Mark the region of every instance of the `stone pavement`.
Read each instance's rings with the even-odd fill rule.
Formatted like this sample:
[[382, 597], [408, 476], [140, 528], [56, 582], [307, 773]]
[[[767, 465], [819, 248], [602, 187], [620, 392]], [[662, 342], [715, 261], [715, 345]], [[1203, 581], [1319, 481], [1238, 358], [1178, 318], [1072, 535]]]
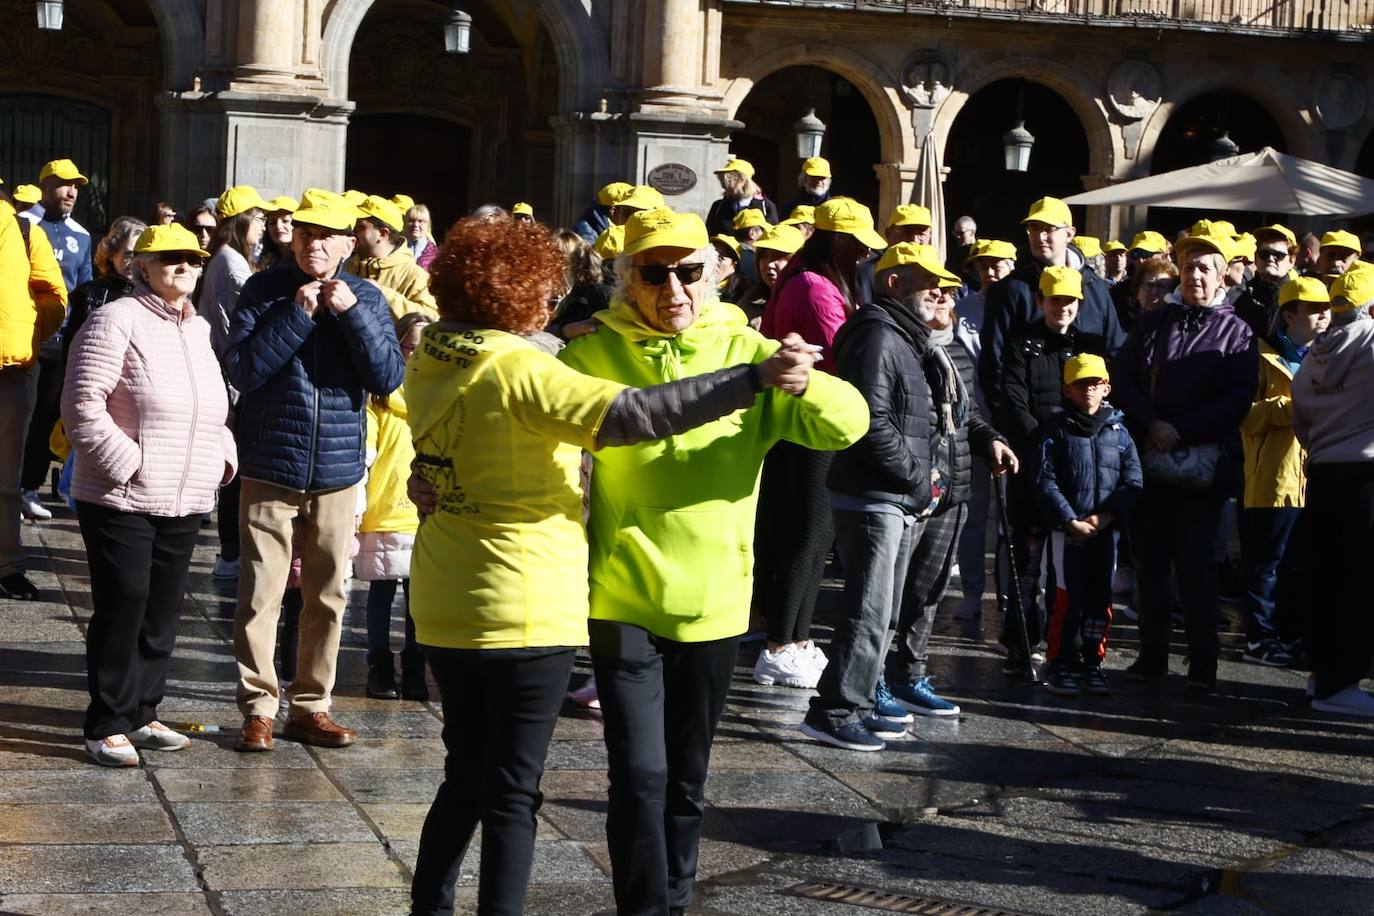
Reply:
[[[943, 687], [964, 706], [956, 721], [920, 721], [884, 754], [852, 754], [814, 744], [795, 732], [809, 692], [754, 686], [748, 674], [754, 653], [744, 649], [713, 757], [696, 913], [862, 915], [874, 908], [805, 896], [806, 889], [916, 910], [902, 895], [1032, 914], [1112, 914], [1164, 909], [1193, 914], [1374, 913], [1374, 727], [1314, 715], [1302, 701], [1302, 675], [1226, 662], [1218, 698], [1185, 696], [1178, 677], [1154, 691], [1129, 686], [1118, 676], [1112, 697], [1065, 700], [1005, 680], [984, 636], [942, 619], [933, 664]], [[347, 622], [335, 711], [363, 736], [354, 748], [327, 751], [280, 741], [272, 754], [239, 755], [229, 747], [238, 721], [233, 701], [232, 585], [210, 579], [216, 537], [204, 528], [161, 719], [218, 726], [225, 732], [196, 734], [190, 751], [147, 755], [142, 769], [105, 770], [84, 761], [79, 725], [86, 700], [82, 641], [91, 606], [81, 541], [69, 512], [51, 522], [23, 526], [43, 604], [0, 603], [0, 913], [277, 914], [404, 913], [420, 825], [442, 771], [438, 705], [363, 698], [363, 589], [355, 590]], [[605, 758], [598, 722], [569, 708], [550, 748], [528, 912], [587, 915], [612, 908], [604, 834]], [[1132, 658], [1133, 629], [1118, 626], [1108, 667], [1119, 671]], [[460, 905], [473, 908], [476, 853], [465, 863]], [[817, 884], [870, 889], [867, 897]], [[833, 582], [820, 617], [833, 613]]]

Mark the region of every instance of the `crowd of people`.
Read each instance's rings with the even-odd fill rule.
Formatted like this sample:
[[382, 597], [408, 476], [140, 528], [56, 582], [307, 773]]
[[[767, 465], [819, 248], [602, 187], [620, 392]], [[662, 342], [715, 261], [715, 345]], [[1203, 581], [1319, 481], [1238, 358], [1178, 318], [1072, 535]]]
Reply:
[[[1334, 229], [1307, 247], [1283, 224], [1242, 232], [1222, 220], [1201, 220], [1174, 238], [1143, 230], [1127, 244], [1079, 236], [1066, 203], [1048, 196], [1029, 205], [1024, 240], [979, 239], [973, 218], [958, 218], [942, 259], [928, 208], [898, 205], [879, 229], [868, 206], [833, 192], [830, 163], [816, 156], [800, 166], [796, 201], [780, 211], [738, 157], [716, 170], [723, 193], [705, 216], [675, 210], [653, 187], [608, 183], [570, 229], [551, 230], [527, 203], [481, 206], [435, 239], [429, 209], [409, 197], [308, 189], [297, 199], [234, 186], [184, 215], [160, 202], [149, 221], [122, 215], [96, 240], [70, 216], [88, 179], [65, 158], [0, 200], [0, 441], [0, 597], [32, 601], [19, 523], [53, 516], [38, 493], [56, 463], [86, 547], [94, 606], [87, 646], [86, 752], [103, 766], [138, 766], [140, 751], [179, 751], [190, 739], [157, 720], [196, 536], [218, 506], [217, 579], [237, 582], [234, 640], [241, 752], [271, 752], [274, 736], [343, 748], [358, 736], [331, 713], [349, 577], [367, 582], [367, 696], [428, 700], [430, 672], [444, 713], [445, 777], [423, 828], [412, 893], [414, 913], [451, 912], [456, 874], [478, 824], [482, 825], [481, 911], [519, 913], [532, 859], [543, 762], [581, 649], [594, 674], [570, 696], [601, 714], [609, 763], [608, 841], [618, 912], [679, 913], [691, 902], [710, 753], [743, 638], [759, 638], [752, 679], [764, 686], [814, 689], [800, 732], [846, 751], [880, 751], [918, 716], [959, 715], [929, 672], [930, 638], [945, 595], [958, 582], [957, 618], [978, 619], [990, 589], [1006, 608], [997, 645], [1009, 677], [1035, 676], [1056, 696], [1109, 695], [1105, 658], [1115, 607], [1139, 621], [1140, 652], [1123, 676], [1157, 690], [1168, 673], [1174, 626], [1187, 635], [1185, 689], [1203, 695], [1217, 690], [1219, 597], [1236, 575], [1247, 663], [1307, 669], [1313, 709], [1374, 719], [1374, 699], [1360, 687], [1374, 657], [1374, 625], [1362, 608], [1362, 561], [1374, 544], [1374, 418], [1362, 382], [1374, 380], [1374, 271], [1354, 234]], [[828, 649], [813, 640], [812, 611], [831, 560], [845, 581]], [[399, 679], [391, 628], [400, 593]], [[986, 562], [993, 533], [1005, 563]]]

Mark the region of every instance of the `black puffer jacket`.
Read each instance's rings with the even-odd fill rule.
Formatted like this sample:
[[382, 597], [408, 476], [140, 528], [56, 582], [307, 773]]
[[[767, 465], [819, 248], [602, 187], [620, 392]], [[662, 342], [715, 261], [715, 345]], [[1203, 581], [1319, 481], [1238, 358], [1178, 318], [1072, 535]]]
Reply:
[[[972, 355], [956, 340], [944, 347], [959, 375], [970, 400], [966, 422], [957, 428], [954, 443], [953, 480], [936, 513], [939, 514], [951, 507], [965, 503], [971, 498], [972, 466], [972, 454], [976, 453], [986, 459], [990, 458], [990, 452], [993, 441], [1006, 441], [980, 413], [973, 395], [976, 369]], [[931, 424], [938, 424], [932, 399]]]
[[915, 337], [902, 328], [882, 302], [861, 307], [839, 328], [833, 344], [837, 375], [854, 385], [864, 396], [872, 415], [869, 430], [857, 443], [836, 454], [828, 478], [829, 490], [867, 500], [891, 503], [914, 515], [926, 510], [931, 500], [930, 467], [931, 396], [923, 365], [929, 345], [929, 332], [921, 325]]

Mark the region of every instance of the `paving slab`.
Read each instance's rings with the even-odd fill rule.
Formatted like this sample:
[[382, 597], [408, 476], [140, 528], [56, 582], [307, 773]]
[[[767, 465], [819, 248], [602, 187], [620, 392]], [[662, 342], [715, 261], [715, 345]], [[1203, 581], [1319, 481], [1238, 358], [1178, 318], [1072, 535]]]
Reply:
[[352, 804], [339, 802], [172, 802], [173, 815], [189, 841], [197, 846], [279, 843], [303, 845], [332, 842], [367, 842], [375, 839], [375, 835], [361, 818]]
[[378, 841], [363, 843], [319, 843], [306, 845], [256, 844], [208, 847], [200, 851], [198, 856], [207, 888], [216, 891], [267, 889], [320, 889], [409, 887], [409, 877]]
[[172, 802], [213, 801], [249, 802], [266, 801], [342, 801], [344, 796], [324, 774], [316, 769], [207, 769], [182, 768], [157, 770], [154, 777], [167, 799]]
[[0, 894], [0, 911], [9, 916], [102, 916], [120, 912], [142, 916], [211, 916], [212, 912], [204, 895], [199, 893], [133, 893], [107, 894], [91, 893], [87, 894]]
[[109, 844], [113, 845], [174, 843], [177, 839], [171, 823], [163, 807], [158, 803], [112, 804], [0, 804], [0, 836], [5, 844]]
[[14, 894], [39, 894], [54, 893], [199, 891], [195, 873], [179, 845], [5, 845], [0, 861], [0, 887]]

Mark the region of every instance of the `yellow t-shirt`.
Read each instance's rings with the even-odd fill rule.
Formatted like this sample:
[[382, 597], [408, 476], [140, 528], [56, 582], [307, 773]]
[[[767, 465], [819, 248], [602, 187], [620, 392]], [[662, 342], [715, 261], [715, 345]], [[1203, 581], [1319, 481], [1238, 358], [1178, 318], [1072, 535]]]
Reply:
[[586, 645], [588, 547], [582, 513], [579, 471], [581, 450], [594, 448], [598, 430], [613, 400], [626, 385], [580, 374], [521, 337], [498, 331], [456, 328], [443, 321], [425, 329], [421, 345], [409, 362], [405, 387], [418, 467], [438, 491], [438, 510], [420, 525], [413, 553], [410, 607], [420, 644], [451, 648], [512, 648]]

